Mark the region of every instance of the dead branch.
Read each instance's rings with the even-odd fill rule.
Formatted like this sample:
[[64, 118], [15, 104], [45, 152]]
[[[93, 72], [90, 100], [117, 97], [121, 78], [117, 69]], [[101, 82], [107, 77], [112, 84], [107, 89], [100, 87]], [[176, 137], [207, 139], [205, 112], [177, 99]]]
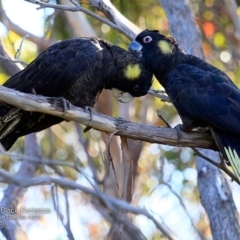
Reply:
[[133, 33], [130, 33], [128, 32], [119, 25], [112, 22], [105, 18], [101, 17], [101, 16], [96, 14], [81, 6], [82, 5], [75, 4], [72, 6], [63, 5], [57, 4], [46, 3], [42, 1], [38, 0], [24, 0], [26, 1], [40, 6], [36, 9], [50, 8], [57, 9], [74, 12], [80, 11], [83, 12], [88, 15], [108, 25], [112, 28], [122, 33], [132, 40], [133, 36]]
[[29, 177], [15, 176], [4, 170], [0, 168], [0, 176], [2, 177], [1, 182], [11, 182], [19, 186], [26, 188], [31, 186], [46, 185], [55, 184], [60, 186], [65, 189], [70, 189], [79, 190], [83, 192], [96, 198], [112, 212], [114, 216], [119, 216], [121, 223], [124, 223], [124, 218], [119, 214], [119, 210], [124, 211], [132, 212], [134, 214], [141, 214], [152, 220], [158, 229], [162, 231], [163, 234], [170, 236], [169, 239], [175, 239], [167, 230], [163, 228], [161, 224], [159, 224], [157, 220], [145, 209], [133, 206], [124, 201], [111, 197], [103, 193], [99, 190], [93, 189], [86, 187], [64, 177], [58, 178], [60, 177], [52, 177], [45, 175], [40, 176], [33, 178]]
[[[40, 162], [41, 156], [40, 151], [38, 147], [35, 134], [31, 134], [26, 137], [25, 146], [25, 157], [22, 158], [22, 163], [18, 171], [15, 176], [20, 177], [32, 177], [35, 175], [38, 165], [39, 160]], [[16, 209], [19, 202], [22, 197], [26, 191], [27, 189], [13, 183], [12, 183], [8, 185], [4, 192], [4, 195], [0, 203], [0, 208]], [[7, 223], [6, 225], [1, 225], [0, 229], [3, 234], [7, 239], [14, 240], [16, 239], [14, 235], [17, 231], [25, 232], [20, 228], [19, 229], [18, 223], [15, 221], [11, 220], [7, 218], [8, 214], [1, 212], [1, 217], [5, 217], [4, 218]], [[33, 156], [36, 160], [29, 161], [25, 158], [30, 158], [30, 160]]]
[[89, 2], [91, 3], [93, 7], [95, 7], [100, 11], [112, 22], [116, 24], [121, 27], [124, 31], [124, 35], [128, 36], [131, 39], [133, 39], [137, 33], [141, 32], [141, 29], [139, 28], [134, 24], [130, 21], [124, 16], [112, 5], [111, 1], [107, 0], [90, 0]]
[[60, 117], [64, 119], [78, 122], [95, 129], [109, 133], [112, 133], [116, 131], [116, 135], [124, 136], [128, 138], [149, 142], [182, 147], [197, 147], [217, 150], [210, 133], [206, 133], [192, 132], [190, 133], [182, 132], [182, 138], [179, 139], [176, 129], [165, 127], [160, 127], [149, 125], [136, 123], [120, 118], [115, 118], [98, 113], [93, 113], [91, 118], [88, 111], [72, 106], [72, 108], [63, 114], [62, 109], [56, 109], [56, 99], [52, 98], [23, 93], [1, 86], [0, 89], [0, 101], [4, 102], [22, 109], [28, 111], [40, 112]]

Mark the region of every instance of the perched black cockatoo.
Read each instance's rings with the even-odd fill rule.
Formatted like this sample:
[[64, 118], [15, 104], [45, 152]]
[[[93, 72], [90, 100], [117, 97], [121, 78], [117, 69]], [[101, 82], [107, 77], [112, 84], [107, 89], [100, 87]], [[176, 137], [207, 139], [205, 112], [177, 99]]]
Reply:
[[238, 156], [240, 156], [240, 91], [225, 73], [197, 57], [184, 53], [176, 42], [174, 38], [168, 37], [161, 34], [156, 30], [145, 30], [139, 34], [129, 47], [130, 52], [134, 53], [142, 58], [146, 61], [146, 65], [154, 74], [167, 93], [169, 97], [179, 114], [183, 123], [181, 127], [183, 131], [190, 131], [194, 128], [201, 127], [207, 127], [211, 130], [214, 139], [220, 151], [226, 160], [229, 160], [235, 172], [240, 180], [240, 160]]
[[[92, 106], [94, 105], [103, 88], [112, 89], [114, 94], [117, 95], [119, 101], [124, 102], [128, 102], [134, 97], [139, 97], [145, 95], [149, 89], [152, 83], [152, 73], [145, 68], [144, 62], [134, 56], [127, 51], [104, 40], [96, 38], [77, 38], [59, 42], [53, 45], [41, 54], [23, 70], [12, 77], [4, 83], [4, 86], [10, 88], [26, 93], [37, 93], [35, 94], [51, 97], [62, 97], [68, 100], [72, 104], [79, 107]], [[16, 108], [2, 102], [0, 104], [0, 142], [7, 151], [19, 137], [34, 132], [40, 131], [64, 120], [62, 118], [35, 112], [28, 112], [21, 110], [16, 113]]]

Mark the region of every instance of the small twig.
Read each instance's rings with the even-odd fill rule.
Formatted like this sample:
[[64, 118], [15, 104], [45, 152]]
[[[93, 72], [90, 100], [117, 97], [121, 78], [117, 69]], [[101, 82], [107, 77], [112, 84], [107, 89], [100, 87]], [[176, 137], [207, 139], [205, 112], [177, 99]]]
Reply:
[[[88, 164], [91, 169], [93, 175], [93, 179], [98, 183], [101, 183], [100, 178], [99, 180], [97, 169], [92, 158], [86, 149], [88, 148], [89, 143], [88, 139], [83, 137], [82, 130], [82, 128], [80, 124], [79, 123], [75, 123], [76, 133], [77, 131], [78, 136], [78, 140], [79, 142], [82, 146], [87, 156], [87, 158]], [[101, 156], [103, 156], [102, 154]], [[103, 157], [102, 158], [103, 160]]]
[[26, 66], [29, 64], [25, 62], [20, 60], [13, 60], [2, 55], [0, 55], [0, 58], [7, 61], [15, 63], [19, 63], [25, 66]]
[[30, 35], [27, 35], [23, 37], [20, 43], [20, 45], [15, 54], [15, 58], [18, 62], [20, 59], [20, 57], [21, 53], [24, 40]]
[[53, 203], [53, 207], [57, 215], [57, 217], [61, 222], [62, 220], [61, 215], [59, 211], [58, 202], [57, 197], [58, 199], [57, 194], [57, 188], [56, 186], [52, 184], [51, 186], [50, 184], [51, 189], [50, 187], [51, 190], [50, 191]]
[[[177, 192], [173, 190], [172, 186], [166, 181], [164, 179], [164, 166], [165, 162], [164, 161], [164, 157], [162, 156], [160, 156], [159, 160], [161, 165], [160, 169], [159, 180], [159, 184], [165, 185], [165, 186], [169, 188], [170, 192], [178, 199], [180, 205], [181, 205], [185, 212], [188, 218], [190, 219], [192, 227], [193, 227], [196, 232], [200, 235], [200, 234], [198, 230], [193, 223], [190, 215], [182, 199], [177, 193]], [[202, 237], [200, 238], [205, 240], [205, 237], [201, 236]], [[150, 191], [152, 192], [155, 190], [153, 189]], [[169, 231], [171, 231], [170, 229]]]
[[72, 4], [73, 2], [73, 5], [77, 6], [81, 6], [80, 5], [77, 1], [73, 0], [69, 0]]
[[39, 10], [45, 8], [61, 9], [62, 10], [75, 12], [79, 11], [83, 12], [92, 17], [108, 25], [112, 28], [122, 33], [131, 39], [133, 39], [133, 36], [131, 35], [118, 25], [112, 22], [107, 19], [100, 16], [92, 12], [85, 8], [80, 5], [74, 5], [73, 7], [65, 6], [67, 5], [54, 4], [46, 3], [39, 0], [24, 0], [26, 1], [35, 4], [39, 5], [40, 7], [36, 8]]
[[119, 185], [118, 183], [115, 169], [112, 157], [110, 150], [110, 143], [112, 138], [118, 131], [119, 130], [115, 131], [109, 135], [107, 145], [107, 159], [109, 163], [107, 172], [105, 173], [107, 173], [106, 177], [109, 173], [110, 166], [112, 166], [113, 171], [116, 182], [117, 187], [119, 190]]
[[56, 212], [57, 216], [60, 221], [62, 225], [65, 229], [67, 233], [68, 237], [68, 239], [73, 240], [75, 240], [74, 239], [69, 223], [69, 205], [66, 193], [66, 190], [64, 190], [64, 194], [66, 202], [66, 203], [67, 221], [65, 225], [64, 220], [64, 219], [60, 211], [59, 204], [58, 189], [58, 185], [53, 185], [52, 183], [51, 188], [51, 194], [53, 202], [54, 209]]
[[197, 155], [206, 160], [223, 171], [233, 180], [239, 184], [240, 184], [240, 181], [239, 180], [233, 172], [229, 170], [224, 161], [222, 161], [219, 163], [216, 162], [210, 158], [201, 153], [200, 151], [195, 148], [192, 148]]
[[79, 190], [98, 199], [102, 203], [111, 211], [117, 214], [118, 210], [131, 212], [134, 214], [141, 214], [153, 221], [157, 228], [171, 240], [176, 239], [145, 209], [133, 206], [124, 201], [114, 198], [103, 193], [99, 189], [93, 189], [86, 187], [64, 177], [58, 178], [60, 177], [52, 177], [45, 175], [40, 176], [33, 178], [28, 177], [16, 176], [3, 169], [0, 169], [0, 176], [2, 177], [1, 182], [11, 182], [19, 186], [27, 188], [27, 187], [41, 185], [57, 184], [58, 185], [65, 189], [70, 189]]
[[[130, 202], [133, 191], [133, 176], [132, 172], [133, 166], [132, 160], [130, 156], [129, 149], [128, 145], [127, 138], [121, 136], [122, 155], [123, 160], [124, 164], [124, 185], [123, 189], [122, 198], [126, 201]], [[130, 191], [127, 190], [130, 189]]]
[[198, 233], [200, 238], [202, 239], [200, 240], [207, 240], [207, 238], [198, 230], [194, 224], [192, 219], [182, 199], [177, 193], [177, 192], [174, 191], [171, 185], [164, 181], [163, 181], [160, 183], [168, 187], [169, 189], [172, 193], [178, 200], [180, 204], [184, 210], [186, 214], [190, 221], [193, 228], [196, 232], [197, 233]]
[[167, 127], [172, 128], [171, 126], [163, 116], [159, 113], [157, 113], [158, 117], [164, 122]]
[[71, 227], [70, 220], [69, 205], [68, 194], [67, 190], [64, 190], [64, 193], [66, 205], [66, 212], [67, 220], [65, 225], [64, 223], [64, 226], [67, 232], [68, 238], [68, 239], [73, 240], [75, 239], [72, 232]]

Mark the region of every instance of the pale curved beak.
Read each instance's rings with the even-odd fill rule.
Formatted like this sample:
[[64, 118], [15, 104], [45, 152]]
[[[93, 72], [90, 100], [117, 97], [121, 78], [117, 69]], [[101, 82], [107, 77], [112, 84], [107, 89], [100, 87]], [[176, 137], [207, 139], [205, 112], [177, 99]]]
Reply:
[[118, 100], [119, 101], [123, 103], [127, 103], [131, 102], [134, 98], [130, 93], [121, 91], [121, 90], [114, 88], [112, 88], [112, 92], [113, 94]]

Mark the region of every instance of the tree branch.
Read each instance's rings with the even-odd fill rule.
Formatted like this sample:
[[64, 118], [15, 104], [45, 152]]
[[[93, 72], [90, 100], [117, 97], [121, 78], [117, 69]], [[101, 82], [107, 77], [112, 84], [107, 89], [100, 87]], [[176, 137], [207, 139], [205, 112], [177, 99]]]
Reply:
[[[50, 8], [57, 9], [74, 12], [81, 11], [90, 16], [108, 25], [112, 28], [122, 33], [132, 40], [133, 36], [133, 33], [130, 33], [125, 30], [127, 29], [123, 29], [122, 26], [116, 24], [112, 22], [107, 19], [100, 16], [92, 12], [85, 8], [80, 5], [69, 6], [65, 5], [55, 4], [46, 3], [39, 0], [24, 0], [26, 1], [41, 6], [36, 9]], [[135, 34], [134, 35], [135, 37]]]
[[114, 118], [98, 113], [92, 113], [92, 120], [88, 111], [73, 106], [67, 112], [63, 113], [61, 109], [56, 109], [56, 99], [54, 98], [46, 97], [23, 93], [1, 86], [0, 89], [0, 101], [10, 104], [26, 111], [40, 112], [60, 117], [69, 120], [78, 122], [104, 132], [111, 133], [118, 131], [116, 135], [124, 136], [132, 139], [144, 141], [151, 143], [158, 143], [168, 145], [183, 147], [197, 147], [213, 149], [217, 149], [210, 134], [208, 133], [191, 132], [191, 133], [182, 132], [182, 139], [178, 138], [177, 130], [171, 128], [159, 127], [144, 124], [134, 123], [121, 118]]
[[2, 44], [0, 42], [0, 64], [5, 71], [8, 75], [13, 75], [20, 71], [21, 69], [16, 65], [16, 61], [12, 60], [9, 55], [5, 52]]
[[[37, 144], [36, 136], [35, 134], [31, 134], [26, 137], [25, 146], [25, 157], [23, 157], [22, 162], [18, 171], [15, 176], [18, 177], [32, 177], [35, 175], [38, 165], [39, 160], [40, 162], [41, 156], [40, 151]], [[0, 203], [0, 208], [16, 209], [19, 202], [22, 197], [26, 191], [27, 189], [13, 183], [8, 185], [4, 192], [4, 195]], [[18, 230], [19, 231], [23, 232], [23, 230], [19, 228], [17, 222], [9, 219], [6, 217], [10, 214], [2, 213], [1, 211], [1, 217], [4, 217], [5, 221], [7, 221], [7, 225], [1, 225], [0, 228], [1, 231], [6, 238], [7, 239], [11, 240], [15, 240], [15, 234]], [[32, 158], [33, 156], [36, 160], [29, 161], [25, 158]]]
[[111, 1], [107, 0], [89, 0], [91, 4], [95, 7], [100, 11], [104, 13], [107, 18], [112, 22], [116, 24], [122, 28], [124, 35], [128, 36], [131, 39], [135, 38], [136, 34], [142, 31], [141, 30], [140, 28], [139, 28], [134, 24], [130, 21], [124, 16], [112, 5]]
[[[118, 210], [131, 212], [135, 214], [141, 214], [152, 220], [158, 229], [165, 235], [170, 236], [169, 239], [176, 239], [165, 229], [164, 229], [162, 225], [158, 223], [158, 221], [145, 209], [133, 206], [124, 201], [111, 197], [103, 193], [99, 190], [97, 191], [79, 184], [75, 182], [64, 177], [59, 178], [57, 177], [51, 177], [44, 175], [35, 178], [23, 177], [15, 176], [4, 170], [0, 168], [0, 176], [2, 177], [1, 181], [8, 181], [25, 188], [32, 186], [51, 184], [55, 183], [65, 189], [71, 189], [83, 191], [83, 192], [96, 198], [103, 204], [111, 211], [117, 216], [119, 215]], [[125, 219], [122, 219], [123, 224]]]

